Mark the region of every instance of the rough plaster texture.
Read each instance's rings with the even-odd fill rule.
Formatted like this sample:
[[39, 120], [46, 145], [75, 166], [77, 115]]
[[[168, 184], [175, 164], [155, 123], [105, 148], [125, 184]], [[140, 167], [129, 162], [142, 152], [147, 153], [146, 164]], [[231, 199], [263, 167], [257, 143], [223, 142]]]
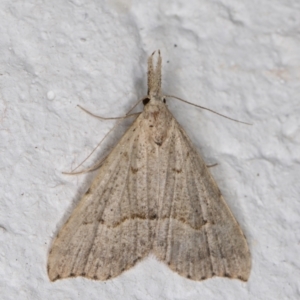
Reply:
[[[0, 213], [0, 287], [1, 299], [222, 299], [300, 299], [300, 207], [299, 203], [300, 151], [300, 34], [300, 4], [298, 0], [255, 1], [251, 0], [134, 1], [126, 0], [103, 1], [81, 0], [60, 1], [22, 0], [2, 0], [0, 4], [0, 168], [1, 204]], [[155, 49], [161, 49], [163, 58], [163, 90], [235, 118], [252, 122], [253, 126], [239, 124], [173, 100], [168, 101], [170, 109], [189, 134], [194, 143], [209, 164], [218, 163], [212, 172], [227, 202], [240, 224], [247, 238], [251, 250], [253, 267], [248, 283], [222, 278], [216, 278], [201, 282], [190, 281], [174, 273], [153, 258], [149, 258], [121, 276], [106, 282], [99, 282], [80, 278], [49, 282], [46, 271], [47, 254], [55, 234], [66, 219], [95, 174], [72, 176], [63, 175], [61, 171], [69, 171], [87, 156], [113, 125], [113, 121], [104, 122], [94, 118], [77, 108], [77, 103], [102, 116], [122, 116], [146, 91], [146, 59]], [[103, 144], [87, 165], [91, 165], [106, 153], [117, 141], [126, 126], [126, 121]]]

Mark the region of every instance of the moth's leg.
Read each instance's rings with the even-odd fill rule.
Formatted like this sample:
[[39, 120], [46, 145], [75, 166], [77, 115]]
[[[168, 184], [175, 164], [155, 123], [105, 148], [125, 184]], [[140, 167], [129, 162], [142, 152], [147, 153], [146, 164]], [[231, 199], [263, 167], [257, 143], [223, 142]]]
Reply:
[[218, 165], [218, 163], [217, 163], [210, 165], [206, 165], [207, 169], [208, 168], [214, 167]]

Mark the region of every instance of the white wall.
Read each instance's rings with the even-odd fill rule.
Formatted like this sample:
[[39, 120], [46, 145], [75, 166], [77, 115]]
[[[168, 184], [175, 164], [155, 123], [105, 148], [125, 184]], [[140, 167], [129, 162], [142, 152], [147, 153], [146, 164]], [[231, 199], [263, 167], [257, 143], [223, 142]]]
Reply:
[[[300, 231], [299, 179], [300, 109], [300, 6], [297, 0], [255, 1], [251, 0], [131, 1], [54, 0], [50, 1], [32, 0], [2, 0], [0, 4], [0, 185], [0, 273], [1, 299], [226, 299], [299, 299]], [[71, 176], [61, 174], [75, 167], [87, 156], [113, 125], [114, 121], [99, 121], [77, 108], [78, 103], [95, 113], [105, 116], [121, 116], [140, 98], [146, 94], [146, 59], [155, 49], [160, 49], [163, 57], [163, 88], [166, 94], [173, 94], [240, 120], [253, 123], [249, 126], [236, 123], [210, 113], [169, 99], [169, 108], [188, 133], [208, 164], [218, 163], [212, 172], [228, 204], [241, 226], [248, 240], [252, 256], [252, 271], [248, 283], [222, 278], [215, 278], [200, 282], [190, 281], [170, 271], [167, 267], [151, 258], [115, 279], [105, 282], [77, 278], [50, 282], [46, 270], [47, 255], [55, 235], [89, 185], [94, 174]], [[116, 143], [127, 122], [107, 138], [97, 154], [91, 157], [86, 165], [92, 165]]]

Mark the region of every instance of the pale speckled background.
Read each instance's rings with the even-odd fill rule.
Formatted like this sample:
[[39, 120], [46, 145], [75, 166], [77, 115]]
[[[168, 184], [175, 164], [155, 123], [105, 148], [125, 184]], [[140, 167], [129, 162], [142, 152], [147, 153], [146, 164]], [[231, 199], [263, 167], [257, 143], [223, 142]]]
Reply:
[[[111, 1], [73, 0], [68, 1], [14, 0], [2, 0], [0, 4], [0, 177], [1, 195], [0, 202], [0, 299], [123, 299], [300, 299], [300, 206], [299, 202], [300, 154], [300, 2], [296, 0], [255, 1], [251, 0], [134, 1], [118, 0]], [[164, 91], [239, 119], [252, 122], [253, 126], [242, 125], [170, 99], [168, 103], [171, 110], [190, 136], [208, 164], [219, 163], [211, 170], [227, 202], [240, 224], [248, 240], [252, 255], [253, 268], [248, 283], [221, 278], [195, 282], [181, 277], [153, 258], [149, 258], [121, 276], [106, 282], [98, 282], [80, 278], [49, 282], [46, 271], [47, 252], [57, 231], [87, 188], [94, 174], [75, 176], [62, 175], [61, 171], [69, 171], [87, 156], [113, 125], [113, 121], [100, 121], [77, 109], [77, 103], [102, 116], [121, 116], [146, 92], [146, 59], [155, 49], [161, 49], [163, 60], [163, 87]], [[115, 133], [109, 136], [96, 155], [91, 158], [88, 164], [92, 164], [115, 144], [126, 126], [126, 122]]]

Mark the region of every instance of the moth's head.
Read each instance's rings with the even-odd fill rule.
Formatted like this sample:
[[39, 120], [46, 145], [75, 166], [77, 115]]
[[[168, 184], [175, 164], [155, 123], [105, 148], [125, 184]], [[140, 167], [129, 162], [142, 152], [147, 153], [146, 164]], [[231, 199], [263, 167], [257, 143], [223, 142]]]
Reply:
[[148, 103], [152, 102], [151, 103], [151, 104], [155, 104], [162, 103], [166, 104], [166, 97], [164, 96], [151, 96], [149, 95], [143, 99], [143, 103], [145, 107]]

